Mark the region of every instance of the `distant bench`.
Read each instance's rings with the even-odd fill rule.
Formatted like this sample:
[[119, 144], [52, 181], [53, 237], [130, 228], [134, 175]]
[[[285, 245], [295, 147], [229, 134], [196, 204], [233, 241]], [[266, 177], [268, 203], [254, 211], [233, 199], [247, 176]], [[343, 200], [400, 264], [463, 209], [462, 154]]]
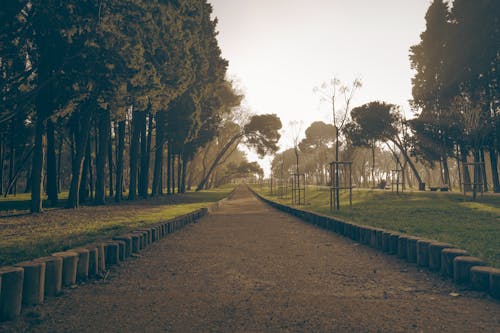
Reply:
[[449, 191], [449, 187], [447, 186], [439, 187], [435, 187], [431, 186], [429, 187], [430, 191], [438, 191], [438, 190], [442, 192], [447, 192]]

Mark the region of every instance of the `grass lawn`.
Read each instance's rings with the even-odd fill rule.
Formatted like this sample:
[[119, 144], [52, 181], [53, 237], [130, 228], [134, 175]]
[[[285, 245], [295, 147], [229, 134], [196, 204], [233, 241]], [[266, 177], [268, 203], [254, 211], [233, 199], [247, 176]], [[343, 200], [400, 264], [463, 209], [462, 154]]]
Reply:
[[[306, 191], [307, 204], [304, 209], [338, 217], [355, 223], [374, 226], [450, 243], [467, 250], [474, 256], [479, 256], [494, 266], [500, 267], [500, 194], [486, 194], [476, 202], [465, 200], [462, 194], [441, 192], [406, 192], [398, 195], [387, 190], [353, 190], [353, 208], [349, 210], [349, 201], [347, 193], [341, 194], [341, 210], [330, 213], [329, 202], [329, 190], [310, 186]], [[290, 198], [282, 199], [270, 195], [269, 189], [256, 187], [254, 189], [269, 199], [290, 205]]]
[[87, 206], [76, 210], [62, 209], [54, 209], [45, 213], [32, 215], [28, 214], [0, 218], [0, 266], [6, 265], [46, 255], [58, 251], [65, 250], [100, 240], [108, 239], [113, 236], [144, 226], [167, 220], [177, 216], [183, 215], [203, 207], [207, 207], [209, 203], [217, 201], [227, 196], [235, 186], [231, 185], [215, 189], [172, 196], [166, 196], [158, 198], [111, 204], [104, 206]]

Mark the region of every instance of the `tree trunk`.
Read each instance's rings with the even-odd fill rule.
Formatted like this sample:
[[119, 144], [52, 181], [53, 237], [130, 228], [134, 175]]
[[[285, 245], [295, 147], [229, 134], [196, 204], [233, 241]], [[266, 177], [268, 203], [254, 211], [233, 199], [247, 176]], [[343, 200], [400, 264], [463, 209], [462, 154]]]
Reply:
[[56, 206], [58, 202], [57, 177], [56, 155], [55, 148], [55, 132], [53, 120], [49, 119], [47, 121], [47, 150], [46, 154], [47, 158], [47, 162], [46, 164], [47, 168], [46, 172], [47, 176], [46, 187], [47, 185], [47, 192], [48, 198], [52, 206]]
[[375, 176], [375, 143], [372, 143], [371, 147], [372, 159], [371, 172], [372, 182], [372, 186], [374, 189], [376, 185]]
[[175, 188], [176, 184], [175, 175], [175, 158], [176, 156], [173, 152], [171, 155], [172, 160], [171, 163], [171, 169], [172, 175], [171, 173], [171, 178], [172, 194], [175, 194]]
[[451, 189], [451, 185], [449, 168], [448, 159], [446, 155], [445, 154], [442, 158], [442, 163], [444, 180], [444, 184], [449, 187], [450, 191]]
[[126, 126], [125, 120], [118, 121], [117, 142], [117, 146], [116, 169], [116, 182], [115, 201], [119, 203], [122, 199], [123, 189], [123, 163], [125, 140], [125, 124]]
[[108, 125], [107, 123], [108, 131], [108, 165], [109, 187], [109, 196], [111, 199], [114, 195], [113, 173], [113, 143], [111, 131], [112, 127], [110, 115], [109, 114], [107, 119]]
[[98, 121], [98, 149], [96, 153], [96, 186], [94, 202], [99, 205], [105, 204], [106, 190], [105, 182], [106, 158], [109, 150], [108, 148], [109, 144], [108, 140], [109, 136], [109, 110], [107, 109], [105, 110], [101, 110]]
[[500, 183], [498, 169], [498, 163], [497, 154], [495, 150], [495, 148], [490, 146], [488, 149], [490, 157], [490, 161], [492, 177], [493, 191], [496, 193], [500, 193]]
[[156, 115], [156, 128], [155, 151], [155, 158], [153, 175], [152, 194], [153, 196], [157, 196], [162, 194], [162, 180], [163, 158], [163, 150], [164, 144], [162, 116], [163, 112], [159, 111]]
[[[463, 181], [464, 185], [463, 191], [468, 192], [470, 192], [472, 188], [471, 181], [470, 173], [468, 167], [463, 167]], [[467, 164], [467, 154], [468, 156], [467, 150], [463, 147], [465, 146], [460, 146], [460, 156], [462, 164], [462, 167], [466, 162]]]
[[[14, 123], [15, 119], [13, 119], [11, 123], [10, 147], [9, 162], [9, 183], [15, 182], [14, 181], [15, 165], [16, 159], [15, 138], [15, 125]], [[9, 194], [14, 194], [15, 192], [15, 185], [9, 188], [8, 191]]]
[[4, 179], [4, 138], [3, 133], [0, 133], [0, 195], [3, 195], [4, 187], [4, 183], [3, 185]]
[[44, 134], [45, 130], [45, 121], [43, 112], [38, 112], [38, 116], [35, 123], [34, 149], [33, 154], [31, 177], [31, 204], [30, 211], [33, 213], [37, 213], [42, 212], [43, 179], [44, 151], [46, 142]]
[[172, 152], [171, 145], [172, 144], [168, 143], [167, 158], [167, 193], [168, 195], [172, 194], [171, 181], [171, 171], [172, 167], [171, 158]]
[[188, 163], [185, 155], [183, 155], [182, 160], [181, 179], [181, 193], [185, 193], [186, 191], [186, 177], [187, 165]]
[[[149, 113], [144, 112], [144, 117], [142, 126], [141, 131], [141, 166], [140, 170], [141, 174], [140, 179], [139, 190], [141, 198], [147, 198], [148, 191], [149, 185], [149, 169], [151, 148], [151, 144], [152, 136], [151, 138], [152, 119], [152, 115], [148, 112]], [[146, 123], [149, 126], [146, 129]], [[146, 119], [146, 115], [148, 116], [148, 120]]]
[[395, 140], [391, 140], [398, 148], [410, 167], [420, 187], [423, 182], [415, 165], [408, 154], [407, 153], [403, 146], [398, 142]]
[[230, 148], [232, 145], [239, 142], [243, 136], [243, 133], [238, 133], [238, 134], [232, 137], [226, 144], [220, 152], [219, 152], [209, 168], [207, 173], [205, 174], [200, 182], [197, 186], [196, 191], [202, 190], [205, 186], [209, 179], [212, 173], [218, 165], [219, 162], [226, 153]]
[[59, 194], [61, 191], [61, 183], [62, 165], [62, 161], [63, 141], [63, 136], [60, 132], [59, 134], [58, 151], [57, 174], [57, 190]]
[[129, 170], [130, 174], [129, 183], [129, 194], [128, 199], [132, 200], [136, 199], [137, 195], [138, 175], [139, 152], [140, 146], [141, 122], [142, 112], [137, 111], [133, 111], [132, 122], [131, 126], [132, 128], [132, 133], [130, 145], [130, 166]]
[[80, 204], [80, 189], [85, 158], [85, 154], [87, 150], [87, 145], [91, 123], [91, 117], [92, 113], [90, 109], [90, 103], [86, 102], [76, 114], [77, 119], [74, 125], [74, 141], [75, 145], [74, 150], [74, 156], [72, 160], [72, 175], [68, 199], [67, 206], [69, 208], [78, 208]]
[[486, 164], [485, 160], [484, 149], [481, 148], [480, 151], [480, 162], [484, 164], [483, 165], [481, 169], [482, 176], [481, 174], [483, 180], [482, 180], [485, 192], [488, 192], [488, 183], [486, 171]]
[[87, 142], [85, 146], [85, 150], [84, 161], [81, 178], [80, 183], [80, 191], [79, 195], [80, 199], [80, 202], [86, 202], [89, 196], [89, 176], [90, 154], [90, 144], [91, 146], [90, 134], [88, 138], [87, 137]]

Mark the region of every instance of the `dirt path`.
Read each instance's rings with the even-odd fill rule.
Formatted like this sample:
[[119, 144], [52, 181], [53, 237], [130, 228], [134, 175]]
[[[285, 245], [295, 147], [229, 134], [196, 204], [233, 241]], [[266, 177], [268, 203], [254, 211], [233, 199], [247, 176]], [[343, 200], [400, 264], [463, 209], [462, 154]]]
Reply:
[[275, 210], [258, 201], [245, 187], [237, 190], [223, 208], [148, 248], [141, 258], [131, 260], [112, 270], [108, 281], [81, 286], [34, 309], [17, 322], [0, 325], [0, 331], [59, 332], [406, 332], [500, 332], [500, 304], [479, 293], [459, 291], [460, 297], [449, 296], [457, 288], [433, 274], [418, 271], [414, 266], [409, 266], [393, 257], [384, 255], [331, 233], [306, 224], [297, 219]]

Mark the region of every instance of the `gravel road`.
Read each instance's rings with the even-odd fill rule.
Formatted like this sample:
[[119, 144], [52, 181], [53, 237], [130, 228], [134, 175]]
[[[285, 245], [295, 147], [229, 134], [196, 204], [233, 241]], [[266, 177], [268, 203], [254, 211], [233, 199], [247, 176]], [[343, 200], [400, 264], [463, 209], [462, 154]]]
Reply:
[[[500, 332], [500, 303], [481, 293], [463, 290], [434, 274], [419, 270], [413, 265], [408, 265], [392, 256], [388, 256], [324, 230], [319, 229], [267, 206], [255, 198], [245, 186], [237, 189], [221, 209], [146, 249], [141, 255], [112, 269], [107, 279], [68, 290], [61, 297], [49, 299], [45, 305], [26, 311], [18, 321], [0, 324], [0, 332], [273, 332]], [[456, 292], [460, 296], [449, 296]]]

